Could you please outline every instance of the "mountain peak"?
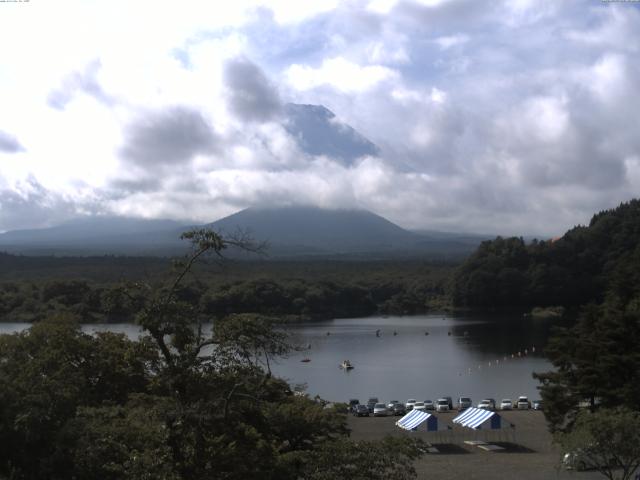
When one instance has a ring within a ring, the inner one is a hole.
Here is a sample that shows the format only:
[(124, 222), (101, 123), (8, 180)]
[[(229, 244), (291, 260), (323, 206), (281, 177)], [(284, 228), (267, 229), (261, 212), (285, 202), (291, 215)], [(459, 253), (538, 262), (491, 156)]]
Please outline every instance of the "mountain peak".
[(356, 159), (365, 156), (379, 154), (379, 148), (365, 137), (350, 126), (339, 121), (333, 112), (321, 105), (298, 104), (288, 103), (284, 108), (286, 119), (284, 127), (296, 140), (303, 151), (314, 156), (324, 155), (339, 160), (348, 165), (352, 164)]
[(414, 234), (367, 210), (345, 209), (327, 209), (311, 206), (286, 206), (284, 207), (254, 207), (243, 210), (213, 223), (211, 227), (219, 231), (230, 233), (239, 229), (246, 231), (257, 241), (267, 241), (276, 252), (294, 247), (310, 247), (318, 252), (384, 251), (404, 246), (416, 239)]

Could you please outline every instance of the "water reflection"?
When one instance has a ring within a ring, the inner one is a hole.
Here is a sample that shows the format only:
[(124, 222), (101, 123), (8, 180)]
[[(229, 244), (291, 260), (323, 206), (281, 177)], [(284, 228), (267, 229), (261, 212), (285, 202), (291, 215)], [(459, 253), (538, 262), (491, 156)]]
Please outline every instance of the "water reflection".
[[(272, 366), (274, 373), (288, 380), (292, 384), (306, 383), (310, 394), (337, 401), (353, 398), (364, 400), (370, 396), (377, 396), (382, 400), (417, 398), (421, 400), (446, 396), (471, 396), (476, 403), (484, 397), (501, 398), (516, 398), (519, 394), (537, 398), (537, 382), (532, 379), (532, 371), (548, 371), (552, 367), (542, 355), (553, 323), (514, 316), (482, 315), (468, 315), (452, 317), (439, 315), (407, 317), (371, 317), (289, 325), (285, 327), (292, 339), (301, 349)], [(85, 332), (108, 331), (123, 333), (134, 340), (142, 332), (137, 325), (129, 324), (82, 325)], [(0, 333), (10, 333), (28, 328), (29, 324), (6, 324), (0, 324)], [(340, 363), (347, 359), (355, 366), (352, 370), (340, 369)]]
[[(288, 379), (292, 383), (306, 383), (310, 394), (333, 400), (377, 396), (383, 399), (404, 399), (409, 398), (434, 399), (440, 396), (472, 396), (477, 403), (482, 397), (511, 398), (523, 395), (538, 398), (536, 384), (531, 375), (533, 371), (547, 371), (551, 365), (541, 356), (552, 324), (518, 317), (482, 316), (465, 316), (453, 317), (432, 315), (409, 317), (373, 317), (358, 319), (344, 319), (288, 327), (293, 339), (300, 345), (311, 348), (291, 356), (274, 367), (275, 373)], [(356, 367), (347, 373), (339, 369), (339, 363), (348, 358)], [(300, 362), (307, 357), (309, 362)]]

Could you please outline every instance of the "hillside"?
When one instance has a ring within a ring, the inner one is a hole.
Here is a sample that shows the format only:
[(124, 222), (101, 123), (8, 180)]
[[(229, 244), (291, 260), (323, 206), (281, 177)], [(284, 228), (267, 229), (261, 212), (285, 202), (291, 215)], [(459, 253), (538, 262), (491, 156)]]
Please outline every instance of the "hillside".
[(283, 207), (279, 208), (249, 208), (208, 225), (215, 230), (230, 233), (239, 229), (248, 231), (253, 238), (268, 242), (272, 251), (280, 253), (287, 249), (304, 250), (309, 253), (381, 251), (403, 248), (415, 243), (420, 239), (417, 235), (407, 231), (371, 212), (363, 210), (329, 210), (312, 207)]
[(164, 254), (177, 251), (185, 246), (179, 240), (179, 234), (186, 229), (182, 223), (170, 220), (160, 220), (107, 216), (87, 216), (47, 228), (10, 231), (0, 235), (0, 251), (32, 255), (95, 255), (112, 254), (147, 255)]
[[(431, 233), (424, 235), (408, 231), (371, 212), (363, 210), (331, 210), (314, 207), (280, 207), (276, 208), (249, 208), (205, 226), (226, 234), (232, 234), (240, 230), (247, 232), (257, 241), (268, 243), (268, 256), (272, 258), (335, 256), (387, 258), (422, 255), (449, 260), (459, 259), (471, 252), (479, 242), (478, 238), (444, 234)], [(179, 239), (181, 233), (194, 227), (170, 220), (151, 220), (113, 217), (87, 217), (49, 228), (6, 232), (0, 235), (0, 251), (17, 254), (81, 256), (110, 255), (163, 256), (183, 254), (187, 245)], [(226, 252), (234, 257), (238, 252)]]
[(600, 303), (606, 298), (623, 307), (640, 300), (640, 200), (633, 200), (614, 209), (603, 211), (594, 215), (588, 226), (577, 226), (555, 241), (534, 241), (527, 243), (521, 238), (499, 238), (485, 242), (459, 267), (454, 276), (452, 294), (454, 304), (463, 307), (524, 307), (557, 305), (577, 306), (592, 302)]

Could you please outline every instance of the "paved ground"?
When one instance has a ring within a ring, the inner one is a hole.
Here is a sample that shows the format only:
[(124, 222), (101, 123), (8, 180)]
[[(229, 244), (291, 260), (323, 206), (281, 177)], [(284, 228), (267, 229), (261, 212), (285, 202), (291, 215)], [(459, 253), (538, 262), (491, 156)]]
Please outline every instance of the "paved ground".
[[(546, 479), (604, 479), (598, 472), (572, 472), (559, 468), (561, 453), (551, 442), (551, 435), (548, 433), (542, 412), (530, 410), (522, 411), (500, 412), (504, 419), (515, 425), (515, 428), (507, 428), (499, 431), (476, 432), (456, 426), (450, 431), (436, 433), (423, 431), (407, 432), (394, 426), (399, 417), (349, 417), (349, 425), (352, 430), (351, 438), (356, 439), (379, 439), (386, 435), (418, 437), (438, 448), (442, 452), (437, 454), (426, 454), (415, 463), (419, 479), (462, 479), (466, 480), (503, 479), (531, 480)], [(483, 440), (505, 447), (503, 452), (487, 452), (465, 444), (463, 440)], [(451, 420), (458, 412), (454, 412), (447, 414), (438, 414), (440, 426), (451, 425)]]

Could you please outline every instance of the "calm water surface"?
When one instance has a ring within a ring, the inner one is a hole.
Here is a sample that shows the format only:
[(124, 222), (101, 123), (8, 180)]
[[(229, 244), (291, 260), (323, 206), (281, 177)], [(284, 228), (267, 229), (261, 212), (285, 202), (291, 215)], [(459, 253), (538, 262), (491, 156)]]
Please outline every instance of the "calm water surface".
[[(459, 316), (426, 315), (405, 317), (372, 317), (353, 319), (343, 319), (287, 326), (295, 343), (303, 347), (303, 351), (297, 352), (271, 366), (275, 374), (288, 380), (292, 385), (306, 384), (308, 393), (335, 401), (345, 401), (350, 398), (359, 398), (362, 402), (371, 396), (378, 396), (380, 400), (433, 399), (445, 395), (454, 397), (471, 396), (475, 404), (486, 397), (515, 399), (518, 395), (527, 395), (531, 399), (538, 398), (537, 383), (531, 376), (532, 372), (549, 370), (552, 365), (541, 355), (551, 326), (548, 322), (522, 318), (518, 316)], [(140, 328), (131, 324), (94, 324), (82, 326), (86, 333), (105, 330), (124, 333), (132, 339), (140, 335)], [(9, 333), (28, 328), (28, 324), (4, 323), (0, 325), (0, 333)], [(356, 367), (349, 371), (340, 370), (339, 365), (346, 358)], [(306, 363), (300, 362), (304, 358), (311, 359)]]
[[(454, 397), (470, 395), (475, 403), (488, 396), (497, 400), (525, 395), (533, 399), (538, 398), (537, 383), (532, 377), (532, 371), (548, 371), (552, 366), (542, 355), (550, 327), (549, 323), (514, 317), (453, 317), (438, 315), (405, 317), (374, 317), (355, 319), (342, 319), (299, 326), (291, 329), (297, 343), (310, 348), (290, 356), (273, 368), (276, 374), (294, 383), (306, 383), (308, 393), (337, 401), (345, 401), (349, 398), (357, 398), (364, 402), (369, 396), (377, 396), (383, 401), (394, 399), (405, 401), (409, 398), (432, 399), (445, 395)], [(349, 371), (340, 370), (339, 365), (343, 359), (349, 359), (355, 368)], [(301, 358), (309, 358), (311, 362), (301, 363)]]

